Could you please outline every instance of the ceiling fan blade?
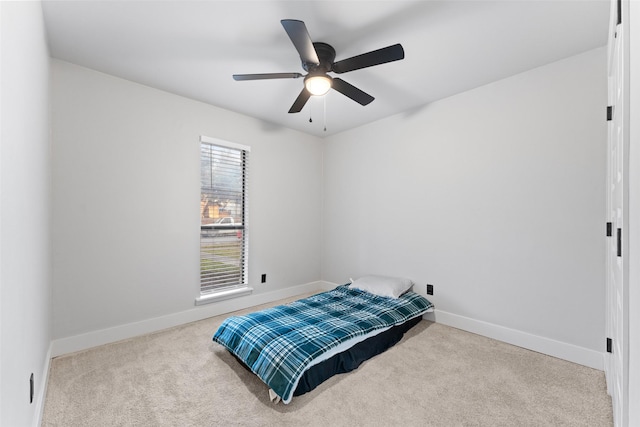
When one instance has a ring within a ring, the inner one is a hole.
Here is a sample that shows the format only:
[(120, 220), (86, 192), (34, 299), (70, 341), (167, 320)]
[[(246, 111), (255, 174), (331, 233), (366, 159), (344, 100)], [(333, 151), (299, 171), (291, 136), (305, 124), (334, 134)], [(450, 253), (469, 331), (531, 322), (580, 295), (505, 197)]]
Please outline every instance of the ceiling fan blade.
[(304, 63), (309, 63), (319, 65), (320, 62), (317, 54), (304, 22), (299, 20), (283, 19), (281, 23), (295, 47)]
[(404, 50), (401, 44), (396, 44), (391, 46), (390, 46), (366, 53), (343, 60), (337, 62), (333, 64), (332, 69), (335, 73), (343, 73), (355, 70), (382, 64), (399, 60), (404, 59)]
[(357, 102), (362, 105), (367, 105), (372, 102), (375, 98), (372, 96), (341, 79), (334, 76), (332, 87), (339, 92)]
[(300, 112), (312, 94), (305, 88), (304, 87), (288, 112), (289, 113), (296, 113)]
[(299, 73), (264, 73), (262, 74), (234, 74), (233, 79), (237, 81), (254, 80), (271, 79), (275, 79), (298, 78), (303, 77), (303, 75)]

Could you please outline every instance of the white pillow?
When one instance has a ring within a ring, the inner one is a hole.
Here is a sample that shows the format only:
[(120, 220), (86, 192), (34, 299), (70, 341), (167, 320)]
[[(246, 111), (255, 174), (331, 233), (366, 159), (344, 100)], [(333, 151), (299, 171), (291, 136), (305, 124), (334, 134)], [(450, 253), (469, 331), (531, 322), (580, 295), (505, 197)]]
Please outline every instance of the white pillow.
[(385, 297), (397, 298), (410, 289), (413, 283), (410, 279), (402, 278), (370, 275), (361, 277), (356, 280), (351, 279), (351, 283), (348, 288), (354, 289), (358, 289), (369, 292), (373, 294)]

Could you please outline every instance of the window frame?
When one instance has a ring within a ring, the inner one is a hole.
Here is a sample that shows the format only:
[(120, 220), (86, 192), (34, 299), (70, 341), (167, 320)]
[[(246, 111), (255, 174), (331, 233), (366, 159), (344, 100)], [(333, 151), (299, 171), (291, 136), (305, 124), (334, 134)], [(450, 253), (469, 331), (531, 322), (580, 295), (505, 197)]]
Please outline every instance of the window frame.
[[(242, 151), (246, 159), (243, 165), (243, 192), (242, 197), (243, 201), (242, 212), (242, 238), (241, 249), (243, 252), (241, 256), (242, 268), (242, 283), (235, 285), (227, 286), (216, 289), (202, 290), (202, 274), (201, 266), (199, 269), (198, 296), (195, 302), (196, 305), (200, 305), (227, 299), (251, 294), (253, 290), (249, 285), (248, 276), (249, 267), (248, 258), (248, 235), (247, 231), (248, 219), (248, 161), (251, 150), (250, 146), (240, 144), (216, 138), (201, 135), (199, 143), (199, 151), (200, 165), (202, 162), (202, 149), (204, 144), (214, 145), (224, 148)], [(202, 242), (202, 216), (200, 211), (198, 221), (200, 233), (199, 244), (201, 248)], [(200, 267), (202, 262), (202, 257), (200, 254), (199, 259), (199, 265)], [(200, 191), (202, 195), (202, 185), (200, 180)]]

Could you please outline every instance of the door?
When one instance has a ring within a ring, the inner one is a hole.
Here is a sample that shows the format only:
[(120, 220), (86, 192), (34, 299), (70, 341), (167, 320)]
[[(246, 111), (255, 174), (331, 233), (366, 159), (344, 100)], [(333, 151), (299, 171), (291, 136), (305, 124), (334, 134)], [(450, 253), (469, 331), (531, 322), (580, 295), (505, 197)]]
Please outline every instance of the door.
[(626, 99), (628, 77), (625, 69), (626, 29), (622, 19), (622, 1), (612, 0), (612, 18), (608, 46), (608, 94), (610, 110), (608, 114), (608, 127), (607, 214), (609, 222), (607, 244), (606, 302), (607, 336), (611, 340), (605, 360), (605, 369), (608, 391), (612, 398), (614, 422), (614, 426), (627, 426), (628, 350), (626, 338), (628, 331), (628, 301), (627, 254), (625, 237), (627, 229), (627, 176), (625, 167), (628, 156), (625, 127), (627, 110)]

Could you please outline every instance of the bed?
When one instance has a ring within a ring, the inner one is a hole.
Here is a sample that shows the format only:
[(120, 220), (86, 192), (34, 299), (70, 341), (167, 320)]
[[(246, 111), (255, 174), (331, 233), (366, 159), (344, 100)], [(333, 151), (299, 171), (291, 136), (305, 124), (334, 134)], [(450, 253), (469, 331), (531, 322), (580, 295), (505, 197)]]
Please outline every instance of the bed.
[(398, 342), (407, 331), (421, 320), (423, 314), (433, 309), (433, 304), (422, 296), (409, 290), (412, 284), (409, 280), (374, 276), (366, 276), (348, 284), (300, 300), (241, 316), (233, 316), (225, 319), (214, 335), (213, 341), (223, 346), (268, 386), (272, 400), (282, 400), (286, 405), (293, 397), (310, 391), (335, 374), (347, 372), (357, 368), (363, 361), (383, 352)]

